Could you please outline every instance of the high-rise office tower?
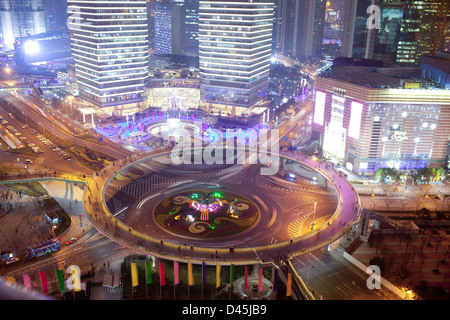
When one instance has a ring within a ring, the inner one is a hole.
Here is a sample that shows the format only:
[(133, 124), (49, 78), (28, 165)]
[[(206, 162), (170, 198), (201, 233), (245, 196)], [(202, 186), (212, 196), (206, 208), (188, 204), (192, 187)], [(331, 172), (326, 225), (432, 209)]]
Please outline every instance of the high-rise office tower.
[[(450, 9), (448, 1), (440, 0), (346, 0), (346, 7), (344, 27), (344, 37), (342, 51), (342, 56), (382, 60), (387, 64), (415, 65), (421, 55), (434, 55), (438, 52), (446, 50), (446, 40), (449, 34), (450, 18)], [(368, 20), (371, 15), (367, 12), (369, 5), (377, 5), (380, 10), (380, 21), (379, 28), (368, 28)]]
[(184, 0), (185, 6), (185, 30), (186, 34), (185, 47), (185, 52), (187, 55), (198, 56), (199, 42), (198, 38), (199, 8), (199, 0)]
[(449, 33), (450, 21), (450, 3), (446, 0), (420, 0), (416, 1), (410, 0), (406, 0), (406, 4), (402, 21), (397, 52), (396, 63), (403, 65), (416, 65), (421, 55), (434, 55), (440, 51), (444, 51), (446, 48), (445, 40)]
[(146, 0), (132, 0), (84, 1), (68, 0), (68, 7), (71, 36), (72, 53), (75, 61), (75, 66), (80, 98), (90, 102), (100, 114), (111, 115), (125, 115), (141, 111), (145, 104), (145, 88), (148, 77), (148, 33)]
[(15, 38), (24, 37), (31, 35), (34, 35), (46, 32), (46, 9), (44, 0), (0, 0), (0, 17), (3, 40), (3, 45), (5, 50), (10, 50), (14, 49), (14, 44)]
[(162, 0), (154, 2), (154, 22), (155, 54), (171, 54), (172, 50), (172, 37), (171, 39), (172, 31), (171, 19), (172, 15), (172, 5), (169, 0)]
[(184, 55), (186, 52), (186, 46), (187, 44), (191, 45), (190, 39), (188, 35), (186, 27), (187, 17), (186, 6), (183, 0), (160, 0), (155, 2), (154, 7), (154, 19), (155, 41), (155, 54), (171, 54)]
[(278, 51), (284, 55), (302, 59), (321, 56), (322, 50), (324, 24), (326, 8), (326, 0), (279, 0), (277, 4), (277, 21), (276, 25), (279, 29), (275, 32)]
[(48, 25), (47, 27), (48, 31), (55, 31), (65, 29), (67, 28), (67, 0), (45, 0), (45, 3), (48, 15)]
[(202, 0), (199, 7), (199, 54), (201, 99), (210, 107), (215, 107), (231, 114), (237, 114), (246, 113), (267, 95), (272, 39), (273, 17), (273, 0), (255, 0), (247, 2), (208, 0)]
[(186, 9), (185, 5), (181, 3), (180, 4), (174, 3), (171, 8), (172, 11), (171, 16), (171, 35), (172, 41), (171, 53), (177, 55), (184, 55), (186, 47)]

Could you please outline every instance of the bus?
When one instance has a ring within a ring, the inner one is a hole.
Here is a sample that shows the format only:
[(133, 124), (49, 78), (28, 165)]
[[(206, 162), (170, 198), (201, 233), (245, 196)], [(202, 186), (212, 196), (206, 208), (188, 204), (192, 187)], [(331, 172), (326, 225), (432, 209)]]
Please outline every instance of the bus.
[(41, 242), (36, 245), (27, 247), (25, 255), (27, 260), (35, 257), (39, 257), (51, 252), (56, 251), (60, 249), (60, 245), (59, 240), (58, 238), (54, 238), (46, 241)]

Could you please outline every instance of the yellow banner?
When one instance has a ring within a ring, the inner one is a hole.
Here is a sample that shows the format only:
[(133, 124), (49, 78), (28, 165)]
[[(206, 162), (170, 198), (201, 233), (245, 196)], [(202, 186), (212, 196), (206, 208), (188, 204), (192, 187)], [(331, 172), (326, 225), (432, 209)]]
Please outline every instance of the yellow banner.
[(291, 273), (288, 273), (287, 285), (285, 286), (287, 287), (286, 292), (286, 296), (291, 296), (291, 291), (292, 281), (292, 277)]
[(138, 275), (137, 264), (135, 262), (131, 262), (131, 269), (132, 283), (132, 287), (134, 287), (138, 286), (139, 282), (138, 281)]
[(192, 270), (192, 264), (190, 263), (188, 263), (188, 278), (189, 286), (194, 286), (195, 284), (195, 283)]
[(220, 287), (221, 283), (221, 279), (220, 275), (221, 269), (221, 265), (217, 264), (216, 265), (216, 288)]

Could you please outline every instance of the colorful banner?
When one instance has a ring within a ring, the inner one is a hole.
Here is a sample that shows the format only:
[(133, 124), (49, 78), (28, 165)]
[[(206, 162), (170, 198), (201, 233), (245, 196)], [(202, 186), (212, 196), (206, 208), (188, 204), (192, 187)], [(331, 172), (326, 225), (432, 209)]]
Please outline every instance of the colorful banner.
[(287, 287), (286, 292), (286, 296), (291, 296), (291, 291), (292, 281), (292, 277), (291, 273), (288, 273), (287, 285), (285, 286)]
[(216, 265), (216, 288), (220, 287), (221, 283), (221, 275), (220, 277), (221, 269), (221, 265), (217, 264)]
[(17, 282), (16, 281), (15, 277), (11, 276), (8, 276), (6, 277), (8, 285), (13, 285)]
[(42, 292), (45, 294), (49, 293), (48, 292), (48, 285), (47, 278), (45, 273), (41, 271), (39, 271), (40, 277), (42, 288)]
[(61, 293), (64, 293), (66, 291), (65, 286), (63, 271), (58, 269), (56, 269), (57, 279), (58, 277), (59, 289)]
[(145, 261), (146, 277), (146, 284), (152, 284), (152, 267), (150, 263), (151, 262), (147, 260)]
[(194, 277), (193, 279), (192, 263), (188, 263), (188, 282), (189, 286), (194, 286), (195, 284)]
[(262, 264), (259, 269), (259, 279), (258, 288), (258, 292), (261, 292), (263, 288), (263, 269)]
[(31, 280), (29, 276), (30, 275), (24, 274), (23, 275), (24, 286), (28, 289), (31, 289), (32, 287)]
[(179, 263), (176, 261), (174, 261), (174, 283), (175, 285), (179, 284), (180, 280), (179, 282)]
[(160, 260), (159, 264), (160, 268), (160, 286), (162, 286), (166, 285), (164, 269), (163, 263)]
[(132, 283), (132, 287), (135, 287), (139, 285), (138, 276), (137, 264), (135, 262), (131, 262), (131, 273)]

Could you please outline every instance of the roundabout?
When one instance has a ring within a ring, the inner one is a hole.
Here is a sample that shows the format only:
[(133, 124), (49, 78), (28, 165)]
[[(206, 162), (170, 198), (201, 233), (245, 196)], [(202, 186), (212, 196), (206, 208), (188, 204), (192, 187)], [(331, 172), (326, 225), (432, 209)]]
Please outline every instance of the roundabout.
[(177, 195), (168, 197), (161, 201), (154, 209), (154, 217), (158, 224), (165, 230), (175, 234), (190, 238), (203, 239), (215, 239), (240, 234), (250, 229), (259, 220), (259, 210), (251, 201), (237, 194), (228, 191), (224, 192), (219, 190), (204, 190), (199, 190), (187, 191)]
[(135, 250), (161, 258), (188, 262), (214, 264), (242, 264), (268, 261), (302, 254), (323, 247), (341, 237), (359, 220), (359, 199), (351, 184), (332, 170), (313, 161), (291, 153), (279, 154), (280, 167), (275, 175), (260, 175), (262, 164), (191, 164), (173, 165), (170, 160), (170, 148), (134, 155), (116, 162), (98, 173), (86, 190), (83, 204), (86, 212), (98, 230), (111, 239)]

